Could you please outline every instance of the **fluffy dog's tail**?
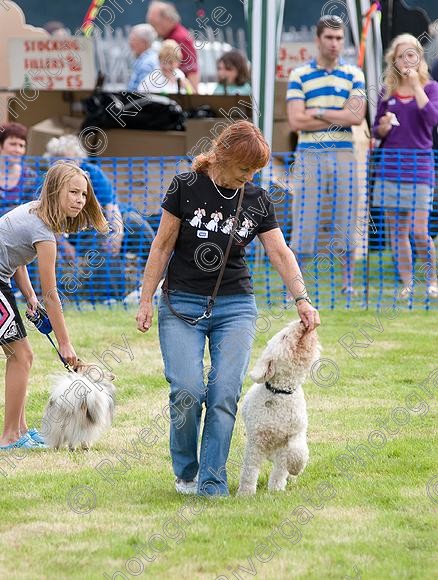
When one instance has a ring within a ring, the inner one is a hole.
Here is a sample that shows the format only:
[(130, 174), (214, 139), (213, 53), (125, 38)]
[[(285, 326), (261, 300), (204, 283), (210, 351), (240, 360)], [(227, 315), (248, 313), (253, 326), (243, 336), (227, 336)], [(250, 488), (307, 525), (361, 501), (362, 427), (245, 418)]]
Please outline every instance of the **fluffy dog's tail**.
[(87, 397), (82, 401), (81, 406), (86, 415), (86, 419), (94, 426), (101, 425), (106, 427), (110, 426), (113, 413), (114, 401), (112, 396), (106, 389), (102, 392), (99, 392), (94, 388), (91, 392), (87, 393)]

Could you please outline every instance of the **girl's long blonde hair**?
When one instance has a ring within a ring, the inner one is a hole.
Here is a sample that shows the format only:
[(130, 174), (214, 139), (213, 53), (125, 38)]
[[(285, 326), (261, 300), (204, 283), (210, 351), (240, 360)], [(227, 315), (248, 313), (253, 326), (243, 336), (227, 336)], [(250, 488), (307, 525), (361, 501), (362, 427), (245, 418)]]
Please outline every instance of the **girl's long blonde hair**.
[(417, 52), (419, 61), (418, 70), (419, 80), (424, 87), (430, 79), (427, 64), (424, 57), (424, 51), (419, 41), (412, 35), (407, 33), (399, 35), (393, 39), (385, 55), (385, 59), (386, 67), (383, 76), (384, 99), (389, 99), (392, 95), (398, 91), (401, 80), (401, 75), (395, 65), (395, 55), (400, 44), (408, 44)]
[[(107, 233), (109, 228), (101, 207), (97, 200), (88, 174), (79, 167), (75, 162), (61, 160), (52, 164), (47, 171), (39, 198), (33, 211), (54, 233), (67, 233), (76, 232), (91, 227), (102, 233)], [(61, 210), (59, 199), (62, 188), (76, 175), (82, 175), (87, 180), (87, 199), (84, 208), (75, 218), (66, 217)]]

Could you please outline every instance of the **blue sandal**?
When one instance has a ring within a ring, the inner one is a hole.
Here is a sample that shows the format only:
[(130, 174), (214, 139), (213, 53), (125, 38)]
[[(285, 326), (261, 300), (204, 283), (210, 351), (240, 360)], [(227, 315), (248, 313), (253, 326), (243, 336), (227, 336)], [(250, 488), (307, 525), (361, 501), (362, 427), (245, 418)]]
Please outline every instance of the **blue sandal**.
[(37, 443), (42, 447), (47, 447), (46, 443), (44, 439), (37, 429), (33, 428), (28, 430), (27, 435), (29, 435), (33, 441)]
[(0, 450), (8, 450), (18, 448), (28, 448), (30, 449), (41, 448), (42, 446), (32, 439), (30, 435), (27, 433), (22, 436), (16, 441), (5, 446), (0, 446)]

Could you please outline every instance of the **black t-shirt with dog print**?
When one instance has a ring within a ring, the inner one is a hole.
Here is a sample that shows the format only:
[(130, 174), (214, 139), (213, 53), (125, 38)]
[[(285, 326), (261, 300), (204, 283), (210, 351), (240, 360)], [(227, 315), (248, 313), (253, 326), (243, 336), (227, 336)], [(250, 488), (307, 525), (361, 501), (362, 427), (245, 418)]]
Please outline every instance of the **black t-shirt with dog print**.
[[(205, 174), (192, 172), (175, 175), (161, 207), (181, 220), (180, 230), (168, 269), (168, 287), (175, 290), (208, 296), (212, 294), (219, 272), (233, 224), (240, 192), (233, 196), (235, 190), (217, 186), (224, 197), (219, 194), (210, 178)], [(249, 272), (245, 258), (245, 246), (251, 242), (257, 234), (264, 233), (278, 227), (273, 204), (268, 197), (266, 191), (252, 183), (246, 183), (245, 187), (241, 213), (224, 274), (218, 294), (223, 295), (254, 293)]]

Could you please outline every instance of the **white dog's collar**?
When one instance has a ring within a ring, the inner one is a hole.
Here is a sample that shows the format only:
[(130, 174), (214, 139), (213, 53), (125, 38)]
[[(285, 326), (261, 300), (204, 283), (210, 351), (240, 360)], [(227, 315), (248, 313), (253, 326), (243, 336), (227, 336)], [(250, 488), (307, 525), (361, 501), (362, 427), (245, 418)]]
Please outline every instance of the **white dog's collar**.
[(267, 380), (265, 383), (266, 388), (275, 394), (292, 394), (295, 392), (296, 388), (296, 386), (293, 390), (289, 391), (274, 388)]

